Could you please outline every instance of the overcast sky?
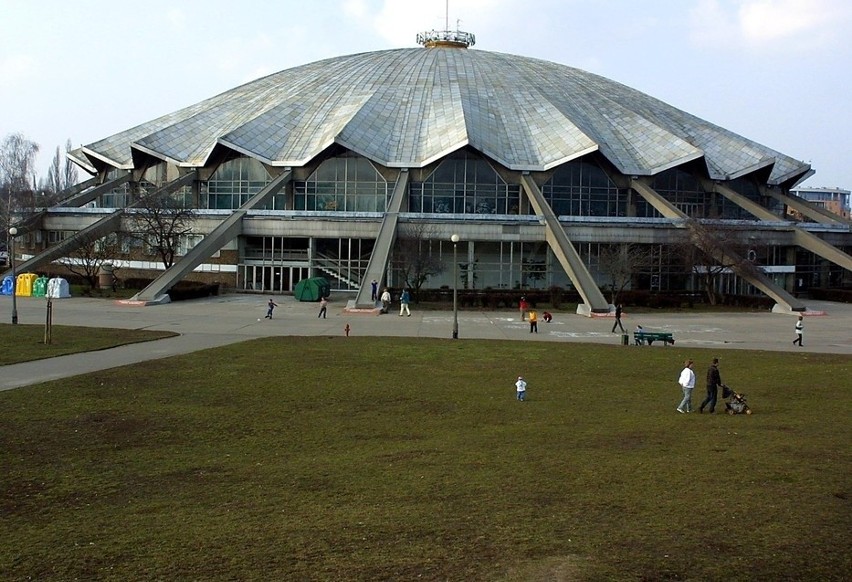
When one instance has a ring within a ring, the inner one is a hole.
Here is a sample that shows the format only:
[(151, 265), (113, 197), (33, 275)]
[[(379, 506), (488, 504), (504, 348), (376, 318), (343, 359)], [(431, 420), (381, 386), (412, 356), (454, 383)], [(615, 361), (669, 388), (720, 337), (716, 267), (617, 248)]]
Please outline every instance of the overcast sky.
[[(325, 58), (369, 51), (414, 46), (417, 32), (445, 28), (446, 0), (147, 0), (139, 3), (109, 0), (0, 0), (0, 138), (18, 131), (41, 146), (40, 170), (44, 175), (55, 150), (69, 139), (76, 148), (197, 102), (264, 75)], [(792, 157), (811, 163), (816, 172), (805, 185), (852, 188), (852, 0), (449, 0), (449, 24), (476, 35), (475, 49), (534, 57), (587, 70), (632, 87)]]

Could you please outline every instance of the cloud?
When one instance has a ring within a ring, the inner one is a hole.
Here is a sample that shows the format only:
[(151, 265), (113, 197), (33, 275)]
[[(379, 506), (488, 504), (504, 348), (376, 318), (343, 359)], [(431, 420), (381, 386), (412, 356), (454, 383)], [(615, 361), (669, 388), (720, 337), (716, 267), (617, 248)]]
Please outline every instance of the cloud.
[(825, 32), (843, 21), (844, 13), (848, 16), (849, 11), (845, 1), (840, 3), (829, 0), (760, 0), (743, 3), (738, 12), (738, 22), (740, 31), (746, 42), (753, 44), (761, 44), (794, 39)]
[(36, 60), (27, 55), (10, 55), (0, 59), (0, 76), (7, 87), (13, 86), (19, 81), (32, 77), (35, 71), (36, 65)]
[(364, 0), (344, 0), (342, 7), (344, 13), (349, 16), (358, 19), (363, 19), (368, 14), (369, 8), (368, 3)]
[(173, 30), (182, 31), (186, 29), (186, 20), (187, 20), (185, 12), (181, 9), (172, 7), (167, 10), (166, 15), (166, 20)]
[(818, 50), (840, 38), (852, 17), (852, 5), (846, 0), (700, 0), (690, 12), (691, 39), (697, 44), (718, 47), (726, 47), (730, 50), (754, 49), (759, 50), (789, 51)]
[[(238, 78), (243, 79), (257, 71), (268, 71), (270, 66), (255, 63), (257, 56), (269, 54), (276, 44), (271, 36), (265, 33), (256, 33), (250, 36), (234, 37), (220, 40), (207, 57), (214, 63), (213, 68), (229, 75), (236, 74)], [(251, 68), (251, 73), (243, 72)], [(249, 80), (257, 77), (249, 77)]]

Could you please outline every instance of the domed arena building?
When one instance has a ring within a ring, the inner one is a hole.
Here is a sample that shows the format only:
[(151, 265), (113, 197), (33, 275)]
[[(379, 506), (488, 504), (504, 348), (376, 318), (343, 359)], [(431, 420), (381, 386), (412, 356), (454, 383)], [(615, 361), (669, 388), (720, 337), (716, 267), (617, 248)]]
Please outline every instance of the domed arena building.
[[(613, 256), (639, 250), (627, 287), (637, 290), (697, 290), (700, 271), (726, 263), (715, 283), (720, 293), (769, 295), (783, 309), (804, 310), (797, 293), (813, 286), (840, 286), (850, 281), (852, 238), (849, 222), (790, 194), (790, 189), (812, 174), (811, 166), (609, 79), (560, 64), (472, 48), (474, 36), (460, 31), (433, 31), (418, 35), (419, 47), (341, 56), (281, 71), (85, 146), (68, 155), (93, 177), (41, 216), (28, 239), (32, 258), (20, 267), (32, 269), (67, 256), (88, 237), (114, 237), (139, 230), (139, 215), (148, 212), (148, 201), (164, 197), (192, 209), (191, 229), (180, 233), (180, 250), (167, 270), (148, 244), (123, 243), (119, 257), (124, 276), (134, 273), (154, 281), (135, 298), (147, 302), (167, 301), (169, 290), (182, 279), (217, 281), (237, 291), (287, 293), (302, 279), (324, 275), (334, 290), (351, 292), (351, 307), (372, 307), (371, 281), (382, 286), (520, 290), (559, 287), (579, 292), (582, 314), (610, 311), (603, 291), (612, 282)], [(692, 244), (705, 258), (685, 264), (683, 248)], [(803, 219), (791, 220), (790, 209)]]

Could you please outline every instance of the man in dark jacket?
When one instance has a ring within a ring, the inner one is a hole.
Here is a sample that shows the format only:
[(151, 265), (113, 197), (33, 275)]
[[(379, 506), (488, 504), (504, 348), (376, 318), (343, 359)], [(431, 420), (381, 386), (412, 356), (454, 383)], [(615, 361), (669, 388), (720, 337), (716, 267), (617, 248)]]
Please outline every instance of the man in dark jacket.
[(717, 400), (718, 388), (722, 383), (718, 366), (719, 358), (713, 358), (712, 363), (708, 369), (706, 381), (707, 383), (707, 396), (700, 406), (699, 412), (703, 413), (704, 408), (709, 405), (709, 412), (714, 413)]
[(612, 328), (612, 333), (615, 333), (616, 327), (620, 327), (622, 334), (626, 331), (622, 324), (621, 319), (623, 312), (623, 306), (619, 302), (615, 309), (615, 321)]

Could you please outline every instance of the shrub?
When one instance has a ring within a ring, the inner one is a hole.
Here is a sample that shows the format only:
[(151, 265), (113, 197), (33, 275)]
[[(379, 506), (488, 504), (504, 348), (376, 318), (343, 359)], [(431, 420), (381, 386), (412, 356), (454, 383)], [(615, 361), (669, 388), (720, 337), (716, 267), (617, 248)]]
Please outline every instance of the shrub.
[(852, 303), (852, 289), (838, 289), (816, 288), (810, 288), (808, 291), (808, 295), (812, 298), (818, 300), (833, 301), (847, 303)]
[(219, 295), (219, 283), (212, 284), (188, 281), (181, 281), (169, 290), (169, 296), (172, 301), (179, 301)]

